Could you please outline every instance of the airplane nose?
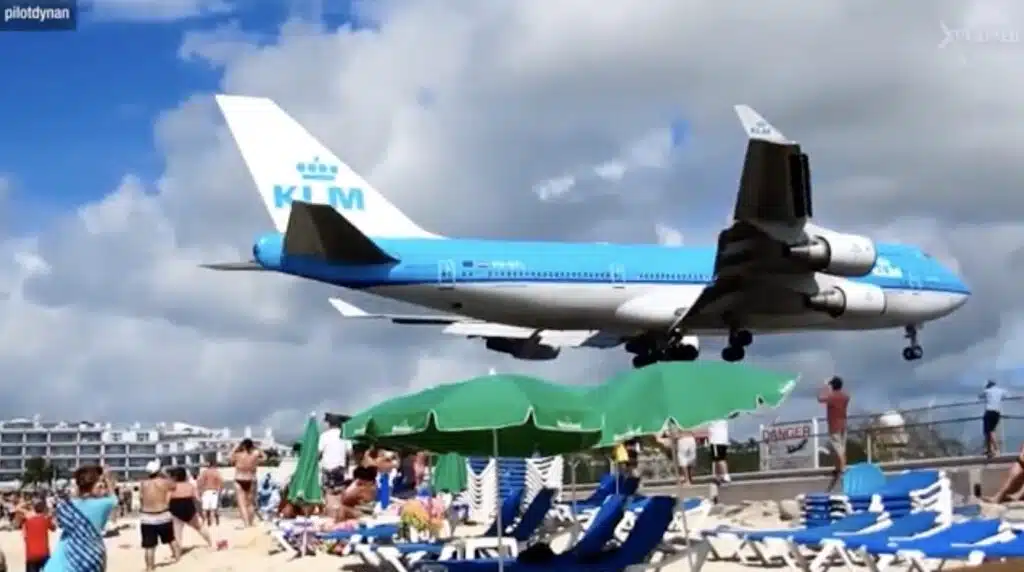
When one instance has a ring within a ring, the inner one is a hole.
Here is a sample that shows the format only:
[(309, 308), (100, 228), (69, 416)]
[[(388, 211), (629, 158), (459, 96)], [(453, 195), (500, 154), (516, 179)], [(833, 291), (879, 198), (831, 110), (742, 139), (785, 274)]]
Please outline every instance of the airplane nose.
[(970, 296), (970, 292), (965, 292), (955, 298), (952, 302), (952, 306), (951, 310), (956, 310), (965, 305), (968, 300)]

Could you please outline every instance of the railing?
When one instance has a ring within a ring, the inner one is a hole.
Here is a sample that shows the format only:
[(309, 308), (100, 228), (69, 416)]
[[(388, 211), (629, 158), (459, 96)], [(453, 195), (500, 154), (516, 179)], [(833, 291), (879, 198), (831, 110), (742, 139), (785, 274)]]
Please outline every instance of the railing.
[[(880, 415), (861, 415), (848, 418), (847, 463), (868, 462), (929, 467), (930, 463), (955, 464), (967, 457), (981, 456), (985, 451), (980, 402), (946, 404), (933, 407), (898, 411), (906, 422), (897, 428), (883, 426), (875, 422)], [(754, 438), (744, 442), (732, 442), (729, 453), (729, 469), (734, 478), (750, 473), (762, 472), (762, 443)], [(586, 454), (567, 459), (565, 482), (570, 483), (574, 472), (578, 484), (592, 483), (610, 469), (608, 459), (601, 454)], [(801, 465), (790, 470), (770, 471), (780, 476), (820, 472), (832, 468), (834, 461), (828, 449), (828, 435), (824, 432), (810, 435), (811, 449), (817, 448), (817, 455), (809, 453)], [(640, 471), (645, 479), (675, 479), (676, 470), (671, 459), (654, 447), (646, 447), (640, 463)], [(1003, 456), (1017, 452), (1024, 441), (1024, 416), (1003, 415), (997, 431)], [(707, 448), (700, 448), (692, 473), (697, 477), (709, 475), (711, 464)], [(952, 416), (970, 410), (974, 415)], [(1019, 402), (1024, 398), (1011, 398), (1004, 401)], [(822, 421), (820, 427), (827, 427)]]

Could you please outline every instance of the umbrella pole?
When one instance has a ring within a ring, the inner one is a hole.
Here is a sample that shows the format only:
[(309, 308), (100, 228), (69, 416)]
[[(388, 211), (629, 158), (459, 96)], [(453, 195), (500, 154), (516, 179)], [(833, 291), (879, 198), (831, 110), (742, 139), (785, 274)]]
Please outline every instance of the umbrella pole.
[(577, 484), (576, 469), (580, 461), (578, 455), (574, 453), (570, 455), (571, 487), (572, 501), (571, 503), (573, 519), (572, 545), (574, 546), (579, 534), (579, 520), (577, 510)]
[(503, 572), (504, 568), (505, 551), (503, 545), (503, 533), (504, 523), (502, 522), (501, 507), (503, 500), (500, 495), (500, 486), (499, 449), (498, 430), (492, 430), (493, 448), (493, 452), (495, 463), (495, 471), (496, 515), (498, 555), (498, 568), (499, 572)]
[(685, 543), (684, 551), (685, 549), (690, 570), (694, 569), (693, 554), (691, 547), (691, 541), (685, 505), (685, 493), (682, 483), (682, 468), (679, 461), (679, 438), (677, 438), (673, 444), (671, 456), (674, 463), (676, 476), (678, 505), (681, 506), (681, 513)]

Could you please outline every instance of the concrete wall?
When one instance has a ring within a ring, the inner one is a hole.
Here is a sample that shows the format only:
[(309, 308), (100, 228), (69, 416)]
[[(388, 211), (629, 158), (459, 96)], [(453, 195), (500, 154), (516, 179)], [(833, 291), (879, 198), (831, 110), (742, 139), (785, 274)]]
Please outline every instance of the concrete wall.
[[(720, 487), (718, 491), (719, 501), (726, 504), (739, 504), (745, 501), (780, 500), (792, 498), (803, 493), (824, 491), (831, 480), (829, 477), (815, 476), (805, 477), (773, 478), (762, 479), (748, 478)], [(944, 469), (950, 478), (954, 492), (967, 498), (972, 496), (972, 484), (981, 483), (983, 495), (991, 495), (1000, 487), (1010, 463), (995, 462), (988, 465), (976, 465)], [(641, 494), (673, 494), (684, 497), (693, 496), (711, 497), (714, 493), (714, 487), (704, 479), (703, 483), (687, 487), (669, 486), (658, 483), (652, 487), (641, 485)], [(585, 498), (594, 487), (580, 488), (577, 493), (578, 498)], [(573, 493), (570, 486), (566, 485), (563, 494), (570, 499)]]

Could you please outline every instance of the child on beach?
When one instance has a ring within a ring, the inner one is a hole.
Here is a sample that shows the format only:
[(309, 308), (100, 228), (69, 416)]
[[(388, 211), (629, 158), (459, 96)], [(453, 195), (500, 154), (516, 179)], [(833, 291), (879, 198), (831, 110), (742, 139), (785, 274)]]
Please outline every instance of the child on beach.
[(26, 560), (25, 567), (26, 572), (39, 572), (43, 570), (50, 556), (50, 543), (49, 532), (56, 530), (56, 525), (48, 513), (46, 500), (38, 499), (25, 516), (21, 525), (24, 543)]

